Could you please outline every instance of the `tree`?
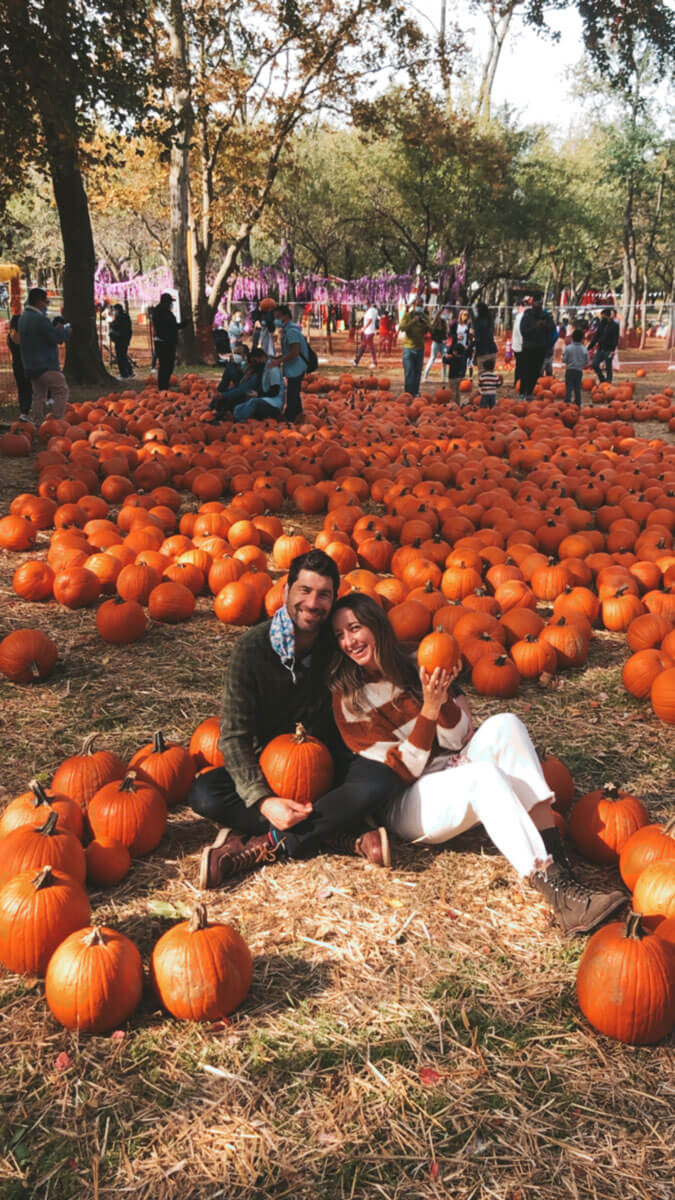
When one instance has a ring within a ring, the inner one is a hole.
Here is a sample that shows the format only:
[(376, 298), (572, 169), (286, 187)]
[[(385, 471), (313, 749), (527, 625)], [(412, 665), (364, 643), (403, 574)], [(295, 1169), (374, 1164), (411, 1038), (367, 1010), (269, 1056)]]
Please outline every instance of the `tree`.
[(89, 210), (83, 179), (86, 162), (85, 144), (102, 113), (109, 124), (122, 126), (131, 113), (141, 114), (146, 96), (146, 60), (152, 64), (152, 42), (146, 0), (90, 0), (86, 5), (70, 0), (57, 5), (48, 0), (0, 0), (0, 104), (12, 117), (0, 131), (0, 198), (8, 198), (30, 162), (47, 169), (51, 177), (64, 246), (63, 296), (65, 310), (74, 330), (67, 352), (66, 371), (77, 382), (99, 382), (107, 379), (97, 340), (93, 286), (96, 263)]

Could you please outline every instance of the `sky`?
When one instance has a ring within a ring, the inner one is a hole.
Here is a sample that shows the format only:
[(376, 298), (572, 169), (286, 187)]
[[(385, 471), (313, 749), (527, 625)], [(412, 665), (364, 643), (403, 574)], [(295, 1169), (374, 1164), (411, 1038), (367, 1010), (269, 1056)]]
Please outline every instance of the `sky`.
[[(504, 46), (497, 72), (493, 94), (493, 110), (506, 102), (516, 113), (520, 124), (548, 124), (562, 134), (568, 133), (578, 113), (573, 78), (566, 77), (583, 56), (582, 23), (575, 9), (550, 13), (550, 28), (561, 33), (560, 41), (555, 43), (514, 21)], [(468, 44), (475, 48), (477, 64), (483, 60), (488, 42), (486, 21), (466, 7), (448, 3), (448, 21), (456, 20), (464, 30)], [(417, 11), (422, 27), (430, 31), (430, 20), (438, 30), (441, 5), (439, 0), (413, 0), (412, 6)]]

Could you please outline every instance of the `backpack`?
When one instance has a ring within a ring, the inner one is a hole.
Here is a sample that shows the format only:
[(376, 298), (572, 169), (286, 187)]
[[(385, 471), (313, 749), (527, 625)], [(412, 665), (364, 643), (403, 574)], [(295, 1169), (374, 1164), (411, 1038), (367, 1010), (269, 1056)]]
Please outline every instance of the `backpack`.
[(301, 356), (306, 363), (308, 373), (316, 372), (319, 364), (317, 354), (305, 339), (305, 343), (307, 347), (307, 355), (301, 353)]

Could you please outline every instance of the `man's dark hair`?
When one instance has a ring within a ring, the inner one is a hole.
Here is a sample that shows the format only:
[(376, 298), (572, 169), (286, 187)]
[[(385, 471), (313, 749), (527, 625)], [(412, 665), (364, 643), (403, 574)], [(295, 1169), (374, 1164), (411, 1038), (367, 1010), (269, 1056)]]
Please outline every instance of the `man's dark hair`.
[(601, 316), (606, 317), (611, 317), (612, 311), (610, 308), (604, 308), (601, 312)]
[(494, 358), (485, 359), (483, 363), (483, 369), (486, 371), (492, 371), (495, 366), (495, 362)]
[(576, 343), (582, 343), (584, 335), (584, 331), (579, 328), (575, 328), (572, 334), (572, 340)]
[(274, 311), (275, 313), (279, 313), (292, 319), (292, 314), (290, 309), (288, 305), (276, 305)]
[(42, 302), (48, 299), (46, 291), (39, 287), (34, 287), (28, 293), (27, 300), (27, 304), (34, 307), (38, 302)]
[(287, 583), (289, 588), (295, 583), (301, 570), (305, 570), (313, 572), (330, 579), (333, 585), (334, 596), (337, 597), (340, 581), (339, 571), (336, 562), (322, 550), (314, 548), (309, 551), (294, 558), (289, 567)]
[(164, 306), (168, 306), (174, 303), (174, 298), (172, 294), (168, 292), (160, 294), (159, 305)]

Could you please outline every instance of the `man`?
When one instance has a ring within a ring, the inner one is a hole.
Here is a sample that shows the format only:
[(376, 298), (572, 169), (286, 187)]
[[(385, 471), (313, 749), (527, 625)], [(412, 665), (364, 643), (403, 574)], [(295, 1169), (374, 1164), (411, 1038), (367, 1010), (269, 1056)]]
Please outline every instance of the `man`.
[(249, 361), (256, 372), (256, 387), (250, 390), (247, 398), (237, 404), (233, 410), (234, 421), (271, 418), (278, 419), (281, 415), (284, 398), (284, 385), (280, 367), (272, 365), (264, 350), (259, 346), (251, 351)]
[[(336, 564), (320, 550), (312, 550), (291, 562), (283, 607), (271, 619), (241, 634), (232, 653), (223, 694), (220, 744), (227, 766), (201, 774), (193, 786), (189, 799), (195, 811), (226, 826), (201, 856), (200, 887), (215, 888), (225, 880), (283, 856), (304, 857), (326, 844), (355, 853), (378, 865), (390, 865), (386, 831), (382, 828), (359, 835), (368, 816), (397, 795), (401, 787), (395, 772), (385, 765), (349, 755), (336, 731), (325, 673), (335, 644), (327, 625), (340, 582)], [(337, 786), (310, 806), (272, 794), (258, 761), (262, 749), (277, 735), (294, 731), (298, 723), (329, 747), (334, 758)]]
[(530, 307), (524, 312), (520, 326), (523, 344), (521, 359), (520, 391), (528, 400), (533, 398), (534, 388), (541, 372), (551, 334), (552, 318), (543, 307), (540, 299), (535, 299)]
[(28, 292), (27, 302), (18, 324), (18, 330), (21, 359), (25, 373), (31, 383), (32, 389), (31, 417), (36, 426), (41, 424), (45, 417), (47, 397), (50, 390), (53, 402), (52, 416), (62, 419), (69, 396), (68, 385), (60, 367), (58, 346), (71, 338), (71, 327), (59, 315), (51, 323), (47, 317), (48, 305), (47, 293), (41, 288), (33, 288)]
[(424, 357), (425, 335), (431, 332), (431, 327), (424, 313), (424, 309), (421, 303), (415, 303), (414, 308), (409, 306), (400, 323), (400, 331), (404, 334), (402, 354), (402, 361), (404, 373), (404, 390), (415, 398), (419, 393)]
[[(591, 367), (595, 372), (600, 382), (612, 382), (613, 376), (612, 360), (619, 341), (619, 325), (612, 317), (612, 309), (604, 308), (601, 313), (601, 319), (588, 345), (589, 352), (597, 345), (597, 350), (591, 362)], [(604, 363), (606, 370), (606, 375), (601, 371)]]
[(133, 376), (133, 370), (128, 355), (128, 349), (132, 335), (132, 327), (129, 315), (125, 310), (122, 304), (118, 303), (113, 306), (114, 317), (110, 325), (109, 333), (110, 339), (115, 348), (117, 364), (120, 378), (129, 378)]
[(377, 368), (377, 359), (375, 345), (375, 337), (378, 331), (379, 313), (377, 306), (373, 303), (368, 308), (365, 313), (363, 318), (361, 342), (354, 360), (354, 365), (358, 365), (363, 354), (368, 350), (371, 355), (373, 367)]
[(270, 365), (281, 367), (286, 380), (286, 420), (298, 423), (302, 417), (301, 394), (301, 383), (308, 366), (309, 349), (305, 338), (298, 324), (292, 321), (291, 309), (285, 305), (280, 305), (274, 308), (275, 327), (282, 329), (281, 354), (270, 360)]
[(175, 362), (178, 337), (178, 332), (190, 323), (191, 318), (187, 318), (178, 324), (172, 310), (174, 299), (170, 293), (163, 293), (160, 297), (159, 304), (152, 309), (152, 317), (154, 332), (154, 346), (158, 364), (157, 386), (161, 392), (168, 389)]

